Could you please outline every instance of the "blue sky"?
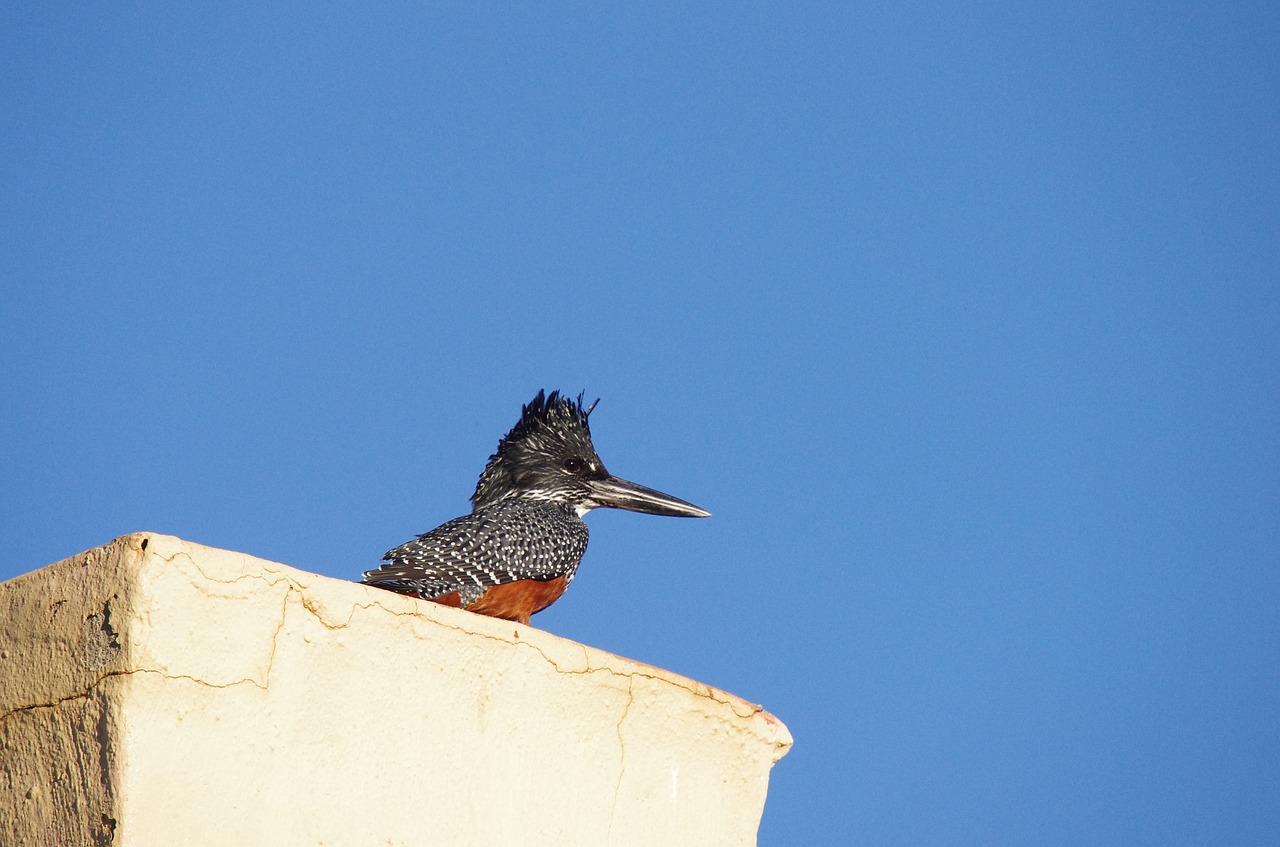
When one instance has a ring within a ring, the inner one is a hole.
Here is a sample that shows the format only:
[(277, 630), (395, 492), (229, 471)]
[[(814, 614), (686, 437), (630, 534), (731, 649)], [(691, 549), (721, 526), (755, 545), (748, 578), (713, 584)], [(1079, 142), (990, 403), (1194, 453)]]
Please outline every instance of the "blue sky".
[(7, 5), (0, 13), (0, 523), (3, 579), (137, 530), (162, 532), (352, 579), (389, 548), (462, 512), (487, 456), (539, 387), (603, 398), (592, 419), (596, 446), (611, 471), (711, 509), (709, 521), (592, 512), (592, 542), (574, 586), (535, 626), (702, 680), (764, 705), (789, 725), (797, 745), (773, 772), (761, 844), (1274, 844), (1280, 836), (1280, 79), (1280, 13), (1270, 4), (537, 4), (508, 9), (443, 3), (280, 6)]

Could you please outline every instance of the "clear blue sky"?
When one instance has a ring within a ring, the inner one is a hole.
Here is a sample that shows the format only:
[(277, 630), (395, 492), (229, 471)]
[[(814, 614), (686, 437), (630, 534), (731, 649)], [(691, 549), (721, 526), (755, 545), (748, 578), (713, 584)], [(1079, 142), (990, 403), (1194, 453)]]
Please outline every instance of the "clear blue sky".
[(390, 547), (461, 513), (487, 456), (540, 386), (603, 398), (592, 419), (596, 445), (611, 471), (706, 506), (715, 517), (698, 521), (596, 511), (590, 549), (572, 589), (536, 626), (720, 686), (776, 712), (797, 742), (773, 773), (761, 844), (1277, 844), (1280, 829), (1280, 11), (1264, 3), (895, 4), (534, 4), (515, 10), (452, 4), (233, 5), (7, 4), (0, 12), (0, 579), (137, 530), (158, 531), (352, 579)]

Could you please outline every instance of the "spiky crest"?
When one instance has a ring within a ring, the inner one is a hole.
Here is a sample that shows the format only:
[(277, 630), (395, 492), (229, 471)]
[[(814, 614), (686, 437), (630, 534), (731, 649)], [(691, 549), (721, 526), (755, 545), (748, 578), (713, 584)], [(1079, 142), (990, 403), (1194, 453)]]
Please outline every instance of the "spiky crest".
[[(499, 444), (496, 452), (491, 456), (472, 496), (473, 511), (510, 496), (529, 495), (547, 499), (561, 499), (560, 494), (570, 492), (575, 486), (576, 478), (586, 474), (594, 477), (608, 475), (592, 445), (588, 418), (598, 401), (584, 408), (582, 392), (575, 401), (554, 390), (548, 395), (541, 389), (534, 399), (522, 408), (521, 418)], [(565, 461), (572, 458), (581, 462), (581, 469), (574, 471), (565, 468)]]

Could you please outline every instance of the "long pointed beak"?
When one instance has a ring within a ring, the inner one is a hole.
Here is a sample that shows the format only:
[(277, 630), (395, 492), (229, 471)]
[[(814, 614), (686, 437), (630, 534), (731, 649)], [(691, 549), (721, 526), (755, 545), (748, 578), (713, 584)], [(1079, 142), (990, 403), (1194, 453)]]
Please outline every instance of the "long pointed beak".
[(685, 517), (709, 517), (710, 513), (690, 503), (635, 483), (612, 476), (599, 480), (593, 480), (589, 484), (592, 489), (592, 499), (602, 506), (658, 515)]

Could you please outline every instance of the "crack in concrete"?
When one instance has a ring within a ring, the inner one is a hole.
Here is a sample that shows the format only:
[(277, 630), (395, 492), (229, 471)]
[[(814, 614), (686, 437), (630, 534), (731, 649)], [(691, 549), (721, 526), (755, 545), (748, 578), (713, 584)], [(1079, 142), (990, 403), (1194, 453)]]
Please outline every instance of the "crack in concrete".
[(186, 680), (207, 688), (218, 689), (227, 689), (242, 685), (249, 684), (264, 691), (268, 690), (265, 685), (250, 677), (222, 684), (215, 683), (185, 674), (169, 674), (153, 668), (136, 668), (134, 669), (108, 672), (94, 682), (87, 689), (57, 699), (51, 702), (31, 704), (14, 708), (0, 715), (0, 724), (19, 714), (41, 709), (55, 709), (66, 703), (88, 699), (108, 679), (130, 676), (136, 674), (153, 674), (169, 680)]
[[(526, 647), (533, 650), (560, 675), (589, 675), (602, 672), (631, 681), (638, 677), (647, 679), (685, 691), (697, 697), (727, 706), (739, 718), (746, 719), (765, 712), (762, 706), (748, 703), (711, 687), (691, 681), (693, 685), (685, 685), (669, 677), (639, 670), (621, 671), (608, 666), (592, 666), (586, 645), (576, 645), (582, 648), (584, 667), (580, 669), (566, 669), (535, 643), (521, 639), (514, 640), (498, 635), (474, 630), (468, 627), (448, 622), (413, 611), (396, 611), (376, 602), (371, 605), (391, 615), (419, 619), (425, 617), (433, 623), (448, 629), (471, 636), (496, 641), (516, 647)], [(746, 705), (749, 710), (745, 713), (739, 710), (738, 704)], [(370, 605), (360, 604), (361, 608), (370, 608)]]
[(136, 674), (152, 674), (168, 680), (186, 680), (207, 688), (218, 689), (226, 689), (249, 684), (266, 692), (267, 686), (251, 677), (220, 684), (215, 683), (186, 674), (169, 674), (153, 668), (137, 668), (133, 669), (108, 672), (93, 683), (86, 689), (60, 698), (51, 702), (32, 704), (16, 707), (0, 715), (0, 724), (14, 715), (34, 710), (56, 708), (65, 703), (86, 699), (92, 695), (108, 679), (130, 676)]
[[(199, 574), (202, 579), (208, 582), (221, 585), (231, 585), (248, 580), (258, 580), (274, 586), (281, 582), (287, 582), (292, 588), (303, 589), (301, 585), (289, 575), (275, 571), (263, 570), (256, 573), (243, 573), (231, 579), (220, 579), (208, 574), (186, 550), (178, 550), (168, 557), (156, 552), (150, 551), (145, 555), (151, 555), (169, 564), (177, 566), (177, 559), (184, 558), (195, 572)], [(199, 590), (204, 587), (188, 574), (188, 578), (193, 586)], [(269, 575), (275, 578), (268, 578)]]
[(88, 690), (74, 694), (46, 703), (39, 703), (16, 707), (0, 715), (0, 725), (15, 716), (41, 709), (55, 709), (65, 703), (89, 698), (98, 684), (110, 677), (120, 675), (126, 672), (113, 672), (105, 675), (91, 686)]
[[(296, 592), (300, 598), (302, 607), (328, 630), (333, 631), (349, 627), (357, 612), (377, 607), (396, 615), (418, 618), (424, 617), (416, 612), (394, 612), (376, 601), (352, 604), (345, 620), (331, 620), (325, 617), (320, 604), (308, 595), (309, 586), (303, 584), (288, 574), (273, 570), (265, 569), (258, 573), (244, 573), (229, 579), (220, 579), (207, 573), (187, 551), (178, 550), (168, 557), (155, 552), (150, 553), (165, 562), (176, 565), (177, 558), (183, 558), (201, 578), (215, 584), (231, 585), (248, 580), (258, 580), (273, 588), (283, 582), (287, 586), (286, 595)], [(201, 584), (188, 576), (193, 587), (202, 589)], [(380, 593), (385, 589), (377, 589)]]
[(619, 746), (619, 757), (618, 774), (613, 795), (606, 838), (611, 841), (612, 829), (616, 813), (617, 804), (622, 790), (622, 785), (626, 770), (626, 747), (622, 732), (622, 727), (634, 703), (634, 678), (628, 682), (627, 701), (615, 728)]
[(151, 668), (138, 668), (116, 675), (147, 674), (153, 674), (168, 680), (186, 680), (208, 688), (222, 690), (248, 684), (263, 691), (267, 691), (267, 686), (252, 677), (248, 677), (221, 684), (210, 682), (201, 678), (185, 674), (170, 674)]
[(269, 690), (271, 677), (279, 642), (280, 633), (284, 630), (287, 620), (290, 595), (296, 590), (291, 586), (282, 597), (279, 621), (271, 637), (271, 648), (266, 661), (266, 666), (263, 672), (263, 681), (261, 688), (264, 692)]

